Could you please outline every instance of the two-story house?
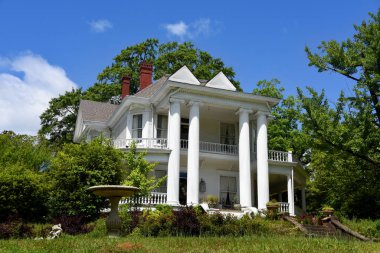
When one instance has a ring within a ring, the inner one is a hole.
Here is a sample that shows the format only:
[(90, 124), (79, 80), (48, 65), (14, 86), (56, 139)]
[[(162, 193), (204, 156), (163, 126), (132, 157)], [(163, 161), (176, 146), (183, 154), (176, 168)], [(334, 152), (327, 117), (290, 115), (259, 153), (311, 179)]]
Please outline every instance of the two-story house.
[(278, 99), (236, 91), (235, 87), (221, 71), (211, 80), (198, 80), (185, 65), (172, 75), (166, 75), (152, 83), (152, 65), (143, 62), (140, 68), (140, 91), (134, 95), (129, 95), (130, 78), (123, 78), (122, 101), (119, 105), (82, 100), (80, 104), (75, 130), (74, 141), (88, 140), (100, 134), (111, 137), (116, 147), (127, 151), (131, 142), (135, 141), (138, 149), (147, 150), (146, 160), (159, 163), (155, 170), (156, 176), (167, 175), (167, 182), (153, 193), (159, 196), (160, 202), (172, 205), (187, 204), (198, 204), (206, 195), (216, 195), (223, 206), (229, 207), (233, 203), (240, 202), (242, 207), (256, 207), (264, 210), (268, 201), (275, 197), (291, 214), (295, 214), (295, 201), (299, 202), (299, 206), (305, 209), (305, 189), (306, 175), (302, 167), (294, 160), (290, 152), (268, 150), (267, 128), (270, 118), (271, 108), (278, 103)]

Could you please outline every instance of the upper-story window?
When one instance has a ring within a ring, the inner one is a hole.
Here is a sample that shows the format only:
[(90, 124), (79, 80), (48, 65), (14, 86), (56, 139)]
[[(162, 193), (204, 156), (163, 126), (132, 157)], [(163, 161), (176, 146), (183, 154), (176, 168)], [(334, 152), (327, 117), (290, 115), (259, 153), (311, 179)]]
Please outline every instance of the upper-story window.
[(235, 131), (235, 126), (234, 124), (226, 123), (221, 123), (220, 126), (220, 143), (223, 144), (235, 145), (236, 144)]
[(138, 115), (133, 115), (132, 133), (132, 138), (142, 138), (142, 129), (143, 131), (142, 122), (142, 114), (136, 114)]
[(168, 121), (168, 117), (165, 115), (158, 115), (157, 120), (157, 138), (167, 138)]

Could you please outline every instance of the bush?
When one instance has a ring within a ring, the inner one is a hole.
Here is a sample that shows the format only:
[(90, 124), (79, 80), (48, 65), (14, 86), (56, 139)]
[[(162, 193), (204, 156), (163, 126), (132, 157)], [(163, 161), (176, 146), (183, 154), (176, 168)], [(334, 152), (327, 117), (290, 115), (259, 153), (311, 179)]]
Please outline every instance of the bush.
[(0, 224), (0, 239), (22, 238), (28, 238), (32, 237), (33, 233), (33, 228), (29, 225), (25, 224), (23, 220), (21, 218), (14, 216), (9, 216), (7, 220), (5, 222), (1, 223)]
[(61, 224), (61, 227), (64, 233), (72, 235), (83, 234), (88, 233), (92, 231), (94, 227), (94, 225), (92, 225), (88, 224), (88, 220), (83, 216), (78, 215), (76, 216), (62, 216), (58, 218), (53, 220), (54, 225), (55, 224)]
[(5, 220), (8, 216), (15, 215), (25, 220), (32, 221), (41, 220), (47, 212), (47, 208), (46, 204), (49, 187), (45, 179), (46, 175), (41, 173), (30, 171), (32, 170), (27, 169), (20, 165), (14, 165), (1, 169), (0, 174), (0, 222)]
[(191, 207), (183, 207), (178, 210), (173, 212), (174, 215), (173, 228), (176, 232), (177, 235), (188, 236), (199, 235), (200, 231), (200, 224), (195, 209)]
[(98, 197), (87, 191), (90, 186), (109, 184), (119, 184), (122, 180), (124, 172), (122, 159), (124, 154), (122, 151), (113, 148), (111, 141), (98, 137), (89, 143), (73, 144), (65, 144), (63, 148), (52, 161), (50, 173), (53, 180), (53, 187), (49, 201), (49, 205), (52, 217), (71, 216), (81, 216), (91, 220), (99, 217), (100, 209), (109, 206), (104, 198)]

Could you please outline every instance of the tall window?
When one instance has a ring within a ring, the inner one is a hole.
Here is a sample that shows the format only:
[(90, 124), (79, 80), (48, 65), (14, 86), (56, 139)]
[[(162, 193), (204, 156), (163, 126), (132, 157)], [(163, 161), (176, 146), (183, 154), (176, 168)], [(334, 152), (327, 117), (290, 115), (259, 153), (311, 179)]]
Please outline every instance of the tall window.
[(138, 115), (133, 115), (132, 133), (132, 138), (142, 138), (142, 129), (143, 131), (142, 122), (142, 114), (136, 114)]
[(167, 138), (168, 121), (168, 117), (164, 115), (158, 115), (157, 120), (157, 138)]
[(221, 123), (220, 126), (220, 143), (223, 144), (235, 145), (236, 144), (235, 139), (235, 125), (233, 124), (225, 123)]
[[(167, 180), (165, 180), (162, 184), (162, 185), (155, 189), (154, 190), (155, 192), (166, 193), (167, 191)], [(155, 170), (155, 177), (158, 178), (156, 179), (161, 178), (167, 175), (167, 172), (164, 170)]]
[(220, 201), (222, 205), (228, 207), (232, 206), (232, 204), (238, 202), (237, 199), (237, 182), (236, 177), (230, 176), (221, 176), (220, 179)]

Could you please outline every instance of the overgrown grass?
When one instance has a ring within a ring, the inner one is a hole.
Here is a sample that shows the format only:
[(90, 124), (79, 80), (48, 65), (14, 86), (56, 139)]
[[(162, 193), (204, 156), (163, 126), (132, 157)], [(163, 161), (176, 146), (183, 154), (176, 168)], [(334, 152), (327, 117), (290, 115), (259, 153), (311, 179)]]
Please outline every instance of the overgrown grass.
[[(355, 218), (351, 220), (345, 218), (341, 218), (342, 223), (344, 224), (353, 230), (354, 230), (367, 237), (372, 238), (376, 238), (380, 240), (380, 219), (376, 220), (362, 219), (355, 219)], [(380, 248), (379, 251), (380, 253)]]
[(64, 235), (60, 238), (55, 240), (35, 240), (31, 239), (5, 240), (0, 240), (0, 252), (35, 252), (39, 253), (46, 252), (94, 252), (99, 253), (122, 252), (380, 252), (380, 243), (370, 242), (363, 242), (355, 240), (328, 238), (308, 238), (301, 235), (295, 231), (289, 230), (286, 224), (279, 221), (269, 221), (263, 220), (262, 224), (267, 227), (266, 232), (258, 235), (237, 237), (145, 237), (136, 235), (118, 238), (109, 238), (105, 236), (106, 232), (104, 220), (100, 219), (95, 223), (96, 227), (93, 231), (87, 234), (74, 236)]
[(379, 252), (380, 248), (380, 244), (373, 242), (362, 242), (354, 240), (348, 240), (328, 238), (308, 238), (301, 236), (256, 236), (234, 237), (135, 237), (131, 236), (114, 239), (105, 237), (106, 236), (95, 238), (88, 235), (72, 236), (67, 235), (53, 241), (37, 241), (30, 239), (1, 241), (0, 246), (0, 252), (96, 252), (102, 253), (113, 252), (130, 252)]

